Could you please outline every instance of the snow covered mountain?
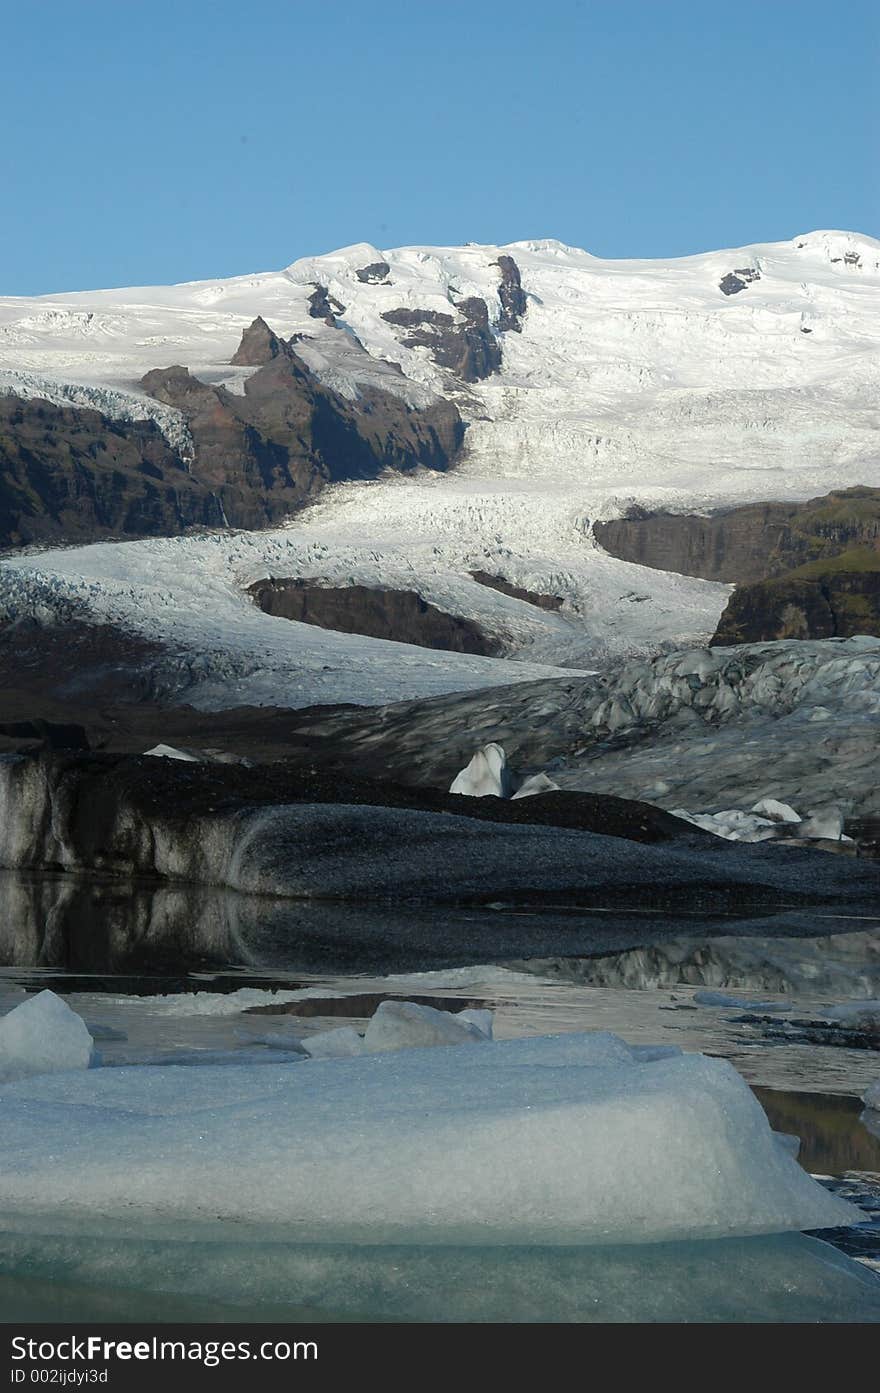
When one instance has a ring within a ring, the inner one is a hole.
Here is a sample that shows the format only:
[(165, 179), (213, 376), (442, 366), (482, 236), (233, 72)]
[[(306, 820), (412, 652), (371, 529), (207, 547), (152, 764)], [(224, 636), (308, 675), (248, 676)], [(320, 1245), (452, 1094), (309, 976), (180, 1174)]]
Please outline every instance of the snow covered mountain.
[[(205, 707), (241, 702), (305, 705), (317, 701), (376, 701), (547, 676), (563, 666), (588, 669), (620, 657), (709, 640), (727, 600), (730, 586), (646, 568), (607, 556), (592, 536), (593, 522), (622, 516), (632, 505), (693, 513), (749, 501), (805, 499), (850, 484), (879, 485), (880, 241), (844, 232), (814, 232), (791, 240), (664, 261), (605, 261), (555, 241), (386, 251), (364, 244), (296, 262), (283, 271), (181, 285), (0, 300), (0, 393), (90, 407), (113, 419), (152, 419), (184, 458), (192, 432), (185, 409), (151, 398), (141, 380), (150, 371), (182, 363), (200, 381), (239, 397), (260, 366), (237, 353), (243, 334), (259, 316), (320, 381), (355, 406), (376, 388), (421, 411), (442, 399), (453, 402), (467, 426), (456, 465), (334, 485), (279, 530), (108, 544), (7, 558), (0, 567), (0, 612), (11, 618), (71, 610), (204, 657), (190, 697)], [(325, 632), (257, 611), (246, 587), (270, 577), (409, 590), (447, 613), (474, 620), (494, 641), (495, 660)], [(511, 587), (562, 601), (546, 609), (508, 592)], [(504, 580), (508, 593), (475, 580), (474, 571)]]

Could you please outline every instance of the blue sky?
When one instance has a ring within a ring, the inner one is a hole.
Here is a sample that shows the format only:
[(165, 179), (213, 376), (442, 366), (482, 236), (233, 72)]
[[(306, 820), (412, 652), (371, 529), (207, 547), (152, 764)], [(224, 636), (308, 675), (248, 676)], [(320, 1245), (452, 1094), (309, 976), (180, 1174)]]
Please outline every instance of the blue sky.
[(381, 246), (555, 237), (604, 256), (675, 256), (832, 226), (880, 235), (875, 95), (880, 71), (880, 6), (875, 1), (743, 0), (735, 5), (708, 0), (561, 0), (554, 4), (460, 0), (356, 2), (352, 0), (149, 0), (32, 0), (3, 10), (0, 292), (24, 294), (227, 275), (282, 266), (297, 258), (363, 239)]

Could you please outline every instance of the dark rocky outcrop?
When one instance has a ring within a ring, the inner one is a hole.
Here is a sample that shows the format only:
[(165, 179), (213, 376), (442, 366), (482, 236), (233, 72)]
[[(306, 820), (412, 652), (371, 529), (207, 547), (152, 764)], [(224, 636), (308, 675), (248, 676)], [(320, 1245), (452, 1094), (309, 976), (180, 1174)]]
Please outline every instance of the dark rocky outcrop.
[(390, 267), (385, 261), (378, 261), (356, 270), (357, 279), (363, 284), (389, 284), (388, 277), (390, 273)]
[(470, 572), (471, 577), (480, 584), (545, 610), (554, 611), (560, 609), (563, 603), (562, 597), (538, 593), (517, 586), (509, 582), (502, 576), (492, 575), (481, 570)]
[(523, 319), (527, 309), (527, 297), (522, 287), (519, 267), (511, 256), (502, 253), (496, 263), (501, 273), (501, 283), (499, 289), (499, 298), (501, 306), (501, 313), (498, 325), (499, 330), (503, 332), (508, 331), (521, 332)]
[(280, 356), (289, 356), (290, 350), (288, 342), (284, 340), (274, 333), (259, 315), (243, 333), (241, 343), (230, 361), (235, 366), (262, 366)]
[(471, 620), (448, 614), (423, 600), (416, 592), (384, 589), (363, 586), (329, 587), (310, 579), (262, 580), (248, 588), (255, 601), (265, 613), (346, 633), (352, 633), (446, 651), (492, 656), (498, 652), (498, 644), (490, 638)]
[(448, 468), (462, 441), (464, 428), (456, 406), (442, 399), (423, 408), (410, 407), (397, 395), (369, 386), (352, 402), (321, 383), (287, 341), (282, 340), (259, 318), (246, 330), (233, 362), (258, 368), (246, 381), (243, 396), (201, 381), (180, 365), (148, 372), (140, 384), (156, 400), (180, 410), (188, 426), (195, 456), (186, 461), (168, 444), (155, 422), (114, 420), (92, 410), (0, 396), (0, 548), (48, 541), (88, 541), (99, 537), (173, 535), (193, 526), (259, 527), (281, 520), (304, 504), (329, 481), (374, 478), (385, 469)]
[(625, 518), (593, 525), (595, 538), (611, 555), (646, 566), (738, 585), (719, 623), (713, 642), (722, 645), (778, 639), (843, 637), (880, 634), (880, 489), (857, 486), (798, 504), (766, 503), (725, 510), (706, 517), (633, 511)]
[(253, 528), (282, 518), (303, 504), (329, 481), (372, 478), (384, 469), (446, 468), (462, 440), (463, 428), (456, 408), (443, 400), (422, 409), (411, 408), (398, 397), (374, 388), (364, 390), (352, 403), (321, 383), (288, 344), (287, 351), (273, 359), (247, 379), (243, 396), (201, 382), (181, 366), (150, 372), (141, 383), (151, 396), (183, 411), (194, 442), (198, 475), (216, 494), (231, 525)]
[(880, 637), (880, 552), (862, 549), (850, 551), (828, 561), (819, 561), (796, 569), (780, 577), (740, 587), (733, 593), (720, 621), (712, 644), (724, 645), (786, 639), (817, 639), (865, 634)]
[(880, 489), (861, 486), (842, 490), (802, 503), (767, 503), (746, 505), (705, 516), (642, 511), (634, 507), (627, 517), (594, 525), (594, 535), (602, 547), (615, 557), (650, 567), (722, 582), (747, 583), (773, 577), (811, 561), (835, 556), (853, 547), (880, 546)]
[(308, 298), (309, 313), (312, 318), (321, 319), (331, 327), (336, 327), (336, 316), (344, 313), (346, 307), (334, 297), (329, 295), (328, 288), (318, 283), (312, 293)]
[(210, 489), (191, 475), (181, 457), (169, 446), (154, 421), (115, 421), (92, 409), (58, 406), (43, 400), (1, 396), (0, 401), (0, 548), (63, 540), (79, 543), (103, 536), (173, 534), (195, 525), (218, 526), (223, 522), (220, 505)]
[(738, 268), (732, 272), (725, 275), (719, 283), (719, 287), (724, 294), (728, 296), (738, 293), (747, 288), (748, 285), (760, 280), (760, 273), (756, 268), (749, 267), (745, 268)]
[(490, 327), (488, 309), (485, 301), (478, 297), (468, 297), (459, 302), (455, 308), (459, 311), (460, 319), (441, 311), (400, 308), (382, 313), (385, 322), (411, 330), (401, 341), (408, 347), (427, 347), (436, 363), (452, 372), (462, 381), (470, 383), (484, 379), (500, 369), (502, 358), (501, 349)]

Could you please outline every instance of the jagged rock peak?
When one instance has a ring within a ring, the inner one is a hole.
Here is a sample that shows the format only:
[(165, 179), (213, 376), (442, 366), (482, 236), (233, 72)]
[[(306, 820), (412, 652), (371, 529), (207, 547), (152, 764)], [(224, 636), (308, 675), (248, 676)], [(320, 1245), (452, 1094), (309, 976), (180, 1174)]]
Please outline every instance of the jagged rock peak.
[(240, 344), (230, 361), (235, 366), (262, 366), (280, 356), (290, 356), (290, 344), (275, 333), (260, 315), (243, 332)]
[(501, 283), (499, 287), (499, 299), (501, 307), (501, 313), (498, 324), (499, 331), (503, 332), (507, 331), (522, 332), (522, 320), (527, 310), (527, 297), (522, 287), (520, 271), (516, 261), (509, 255), (501, 254), (495, 263), (501, 272)]

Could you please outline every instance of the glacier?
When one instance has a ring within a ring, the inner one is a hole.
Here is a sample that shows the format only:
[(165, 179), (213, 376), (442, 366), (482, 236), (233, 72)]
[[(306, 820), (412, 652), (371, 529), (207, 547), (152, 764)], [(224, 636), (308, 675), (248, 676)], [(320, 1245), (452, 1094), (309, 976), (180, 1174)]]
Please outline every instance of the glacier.
[[(468, 425), (463, 457), (451, 472), (336, 486), (282, 529), (52, 551), (0, 561), (0, 613), (60, 615), (73, 604), (94, 620), (164, 640), (180, 658), (181, 685), (203, 709), (240, 704), (305, 706), (338, 701), (373, 703), (523, 681), (708, 641), (728, 600), (729, 586), (656, 571), (611, 558), (596, 545), (591, 526), (638, 506), (700, 513), (736, 502), (807, 498), (848, 484), (880, 484), (877, 417), (880, 242), (855, 233), (817, 230), (783, 242), (710, 252), (677, 260), (608, 261), (548, 240), (497, 246), (375, 248), (363, 243), (271, 272), (177, 285), (0, 300), (0, 373), (5, 390), (99, 403), (111, 413), (151, 414), (171, 433), (137, 385), (146, 370), (181, 361), (205, 381), (238, 387), (249, 370), (229, 364), (244, 330), (259, 313), (278, 333), (307, 335), (298, 343), (316, 373), (352, 397), (376, 371), (415, 401), (453, 395)], [(414, 590), (447, 613), (474, 620), (502, 644), (503, 660), (478, 660), (323, 632), (253, 612), (246, 586), (268, 575)], [(383, 315), (396, 309), (453, 314), (459, 297), (482, 297), (502, 348), (501, 371), (479, 382), (457, 381)], [(501, 330), (499, 254), (514, 259), (528, 300), (520, 332)], [(472, 571), (492, 573), (530, 591), (561, 596), (562, 609), (547, 611), (476, 583)], [(346, 307), (338, 328), (311, 316), (308, 297), (317, 283)], [(718, 286), (726, 273), (747, 265), (758, 274), (742, 293), (729, 298)], [(379, 260), (390, 268), (382, 283), (363, 282), (357, 272)], [(351, 353), (352, 333), (368, 353)]]

